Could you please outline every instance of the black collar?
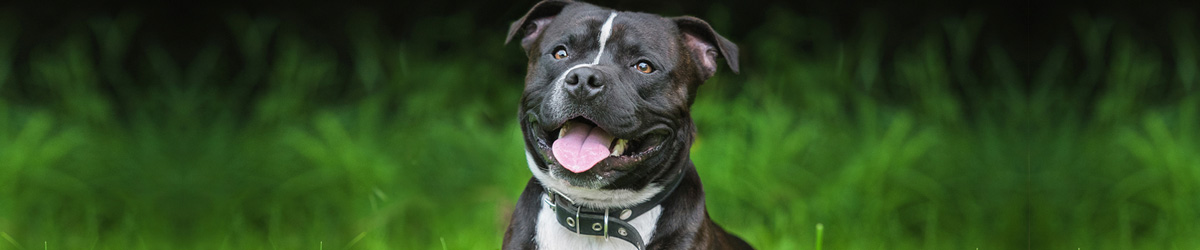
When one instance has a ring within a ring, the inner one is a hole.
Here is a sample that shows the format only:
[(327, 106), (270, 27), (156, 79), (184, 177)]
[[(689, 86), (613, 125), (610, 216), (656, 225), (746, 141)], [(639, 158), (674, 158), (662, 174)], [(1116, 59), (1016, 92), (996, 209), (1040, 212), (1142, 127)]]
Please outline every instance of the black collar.
[(657, 206), (664, 200), (676, 189), (685, 175), (681, 173), (667, 184), (666, 188), (646, 201), (627, 208), (606, 208), (602, 209), (585, 207), (573, 204), (568, 198), (552, 190), (548, 192), (545, 201), (555, 213), (556, 218), (560, 225), (579, 234), (598, 236), (603, 236), (607, 239), (610, 236), (624, 240), (636, 246), (640, 250), (644, 249), (645, 245), (639, 233), (629, 222)]

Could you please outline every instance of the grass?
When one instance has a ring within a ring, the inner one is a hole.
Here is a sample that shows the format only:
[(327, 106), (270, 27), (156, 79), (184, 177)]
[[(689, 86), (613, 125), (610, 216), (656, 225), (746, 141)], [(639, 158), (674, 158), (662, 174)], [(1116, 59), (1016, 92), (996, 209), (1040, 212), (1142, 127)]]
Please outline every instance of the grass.
[(822, 237), (824, 228), (823, 224), (818, 223), (817, 225), (816, 223), (816, 237), (814, 250), (821, 250), (822, 248), (822, 241), (823, 243)]
[[(226, 15), (227, 40), (203, 43), (190, 54), (141, 37), (136, 13), (95, 17), (55, 38), (20, 48), (14, 36), (0, 36), (0, 222), (1, 249), (24, 249), (39, 242), (66, 249), (323, 249), (326, 241), (332, 249), (497, 249), (516, 198), (529, 177), (514, 116), (525, 65), (518, 46), (501, 46), (503, 27), (478, 27), (469, 13), (427, 19), (413, 25), (413, 40), (393, 36), (370, 13), (346, 17), (343, 49), (302, 33), (305, 27), (270, 16)], [(1163, 24), (1172, 27), (1168, 46), (1134, 35), (1135, 28), (1104, 17), (1074, 16), (1073, 32), (1031, 66), (1009, 56), (1015, 49), (981, 35), (986, 16), (947, 17), (927, 24), (914, 37), (896, 40), (881, 34), (888, 29), (886, 15), (866, 15), (847, 38), (830, 38), (822, 32), (834, 29), (826, 20), (774, 9), (765, 15), (769, 23), (732, 39), (744, 48), (742, 75), (723, 70), (702, 86), (692, 112), (700, 131), (692, 156), (703, 177), (711, 217), (760, 249), (1017, 249), (1027, 248), (1142, 249), (1193, 249), (1200, 246), (1194, 221), (1200, 218), (1200, 151), (1197, 40), (1192, 14), (1181, 12)], [(20, 18), (0, 19), (0, 34), (22, 34)], [(812, 50), (796, 44), (811, 41)]]

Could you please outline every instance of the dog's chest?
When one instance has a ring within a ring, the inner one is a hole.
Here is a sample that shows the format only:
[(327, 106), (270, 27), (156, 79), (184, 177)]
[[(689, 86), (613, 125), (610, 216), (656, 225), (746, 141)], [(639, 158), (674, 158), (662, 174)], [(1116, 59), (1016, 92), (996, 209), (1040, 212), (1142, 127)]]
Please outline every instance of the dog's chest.
[[(603, 236), (595, 236), (578, 234), (559, 224), (556, 219), (553, 211), (547, 203), (543, 202), (538, 216), (535, 240), (539, 249), (547, 250), (568, 249), (579, 249), (583, 250), (598, 249), (637, 249), (634, 245), (618, 238), (611, 237), (606, 240)], [(662, 212), (662, 206), (656, 206), (650, 210), (629, 222), (639, 233), (645, 243), (649, 243), (654, 232), (656, 223)], [(541, 199), (546, 199), (544, 194)]]

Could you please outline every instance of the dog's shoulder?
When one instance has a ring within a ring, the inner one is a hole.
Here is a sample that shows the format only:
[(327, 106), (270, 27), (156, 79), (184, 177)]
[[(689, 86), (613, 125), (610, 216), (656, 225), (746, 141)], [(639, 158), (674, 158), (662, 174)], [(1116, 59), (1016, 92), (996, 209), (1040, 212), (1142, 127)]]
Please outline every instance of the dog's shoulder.
[(671, 197), (663, 202), (664, 210), (664, 215), (660, 220), (657, 235), (662, 235), (646, 247), (648, 249), (723, 249), (732, 250), (755, 249), (746, 242), (737, 236), (726, 231), (712, 220), (708, 214), (702, 184), (694, 166), (689, 163), (684, 178)]
[(504, 250), (537, 249), (534, 238), (536, 234), (536, 220), (530, 218), (536, 218), (541, 209), (539, 198), (544, 192), (543, 186), (534, 178), (531, 177), (524, 190), (517, 201), (517, 205), (511, 217), (509, 226), (505, 233), (502, 248)]
[(710, 220), (706, 221), (707, 227), (706, 225), (707, 230), (702, 230), (710, 234), (711, 237), (706, 237), (711, 240), (708, 242), (709, 246), (707, 249), (718, 249), (741, 250), (751, 250), (755, 249), (739, 237), (728, 232)]

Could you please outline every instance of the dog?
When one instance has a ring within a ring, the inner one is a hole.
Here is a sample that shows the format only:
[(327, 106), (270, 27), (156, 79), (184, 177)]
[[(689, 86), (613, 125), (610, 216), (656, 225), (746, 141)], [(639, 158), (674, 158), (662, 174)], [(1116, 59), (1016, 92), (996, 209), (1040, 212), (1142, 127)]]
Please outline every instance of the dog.
[(734, 72), (738, 72), (738, 46), (716, 33), (704, 20), (688, 16), (669, 18), (647, 13), (618, 11), (581, 2), (546, 0), (534, 5), (525, 15), (511, 25), (505, 43), (518, 39), (528, 58), (528, 69), (518, 115), (523, 135), (528, 166), (533, 175), (520, 197), (504, 236), (502, 249), (753, 249), (748, 243), (724, 230), (709, 218), (700, 179), (688, 153), (697, 131), (689, 113), (698, 87), (716, 72), (721, 57)]

